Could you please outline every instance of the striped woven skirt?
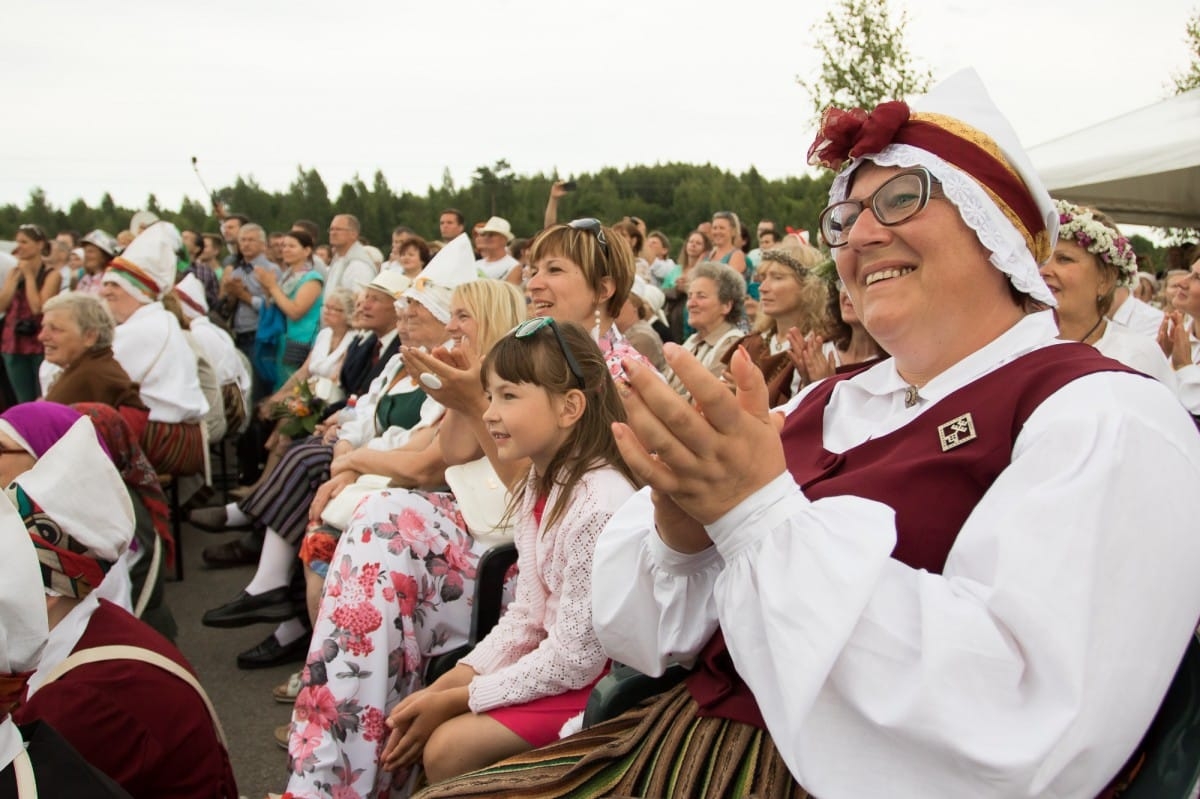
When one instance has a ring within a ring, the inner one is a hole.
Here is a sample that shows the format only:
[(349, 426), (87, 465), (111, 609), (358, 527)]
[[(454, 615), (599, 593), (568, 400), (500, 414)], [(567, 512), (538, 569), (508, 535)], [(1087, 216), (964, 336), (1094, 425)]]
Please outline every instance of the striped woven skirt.
[(204, 434), (199, 423), (171, 423), (147, 421), (141, 439), (142, 448), (157, 473), (181, 476), (205, 473), (206, 468)]
[(300, 545), (307, 527), (309, 508), (320, 486), (329, 479), (334, 447), (324, 443), (319, 436), (311, 436), (293, 443), (260, 486), (239, 504), (240, 509), (259, 523), (272, 529), (291, 544)]
[(665, 693), (617, 717), (542, 748), (504, 760), (492, 766), (426, 788), (417, 799), (448, 799), (452, 797), (517, 797), (535, 799), (554, 797), (692, 797), (707, 799), (732, 799), (739, 797), (806, 799), (810, 795), (795, 782), (766, 731), (739, 722), (696, 715), (697, 706), (683, 683)]

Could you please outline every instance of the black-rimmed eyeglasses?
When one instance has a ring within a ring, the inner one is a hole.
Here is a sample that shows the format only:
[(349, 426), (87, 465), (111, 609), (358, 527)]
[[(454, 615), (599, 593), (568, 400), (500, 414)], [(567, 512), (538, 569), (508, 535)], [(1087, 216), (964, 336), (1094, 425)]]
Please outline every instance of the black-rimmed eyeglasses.
[(940, 188), (940, 184), (925, 168), (914, 168), (895, 175), (877, 188), (873, 193), (863, 200), (846, 200), (830, 205), (821, 213), (820, 220), (821, 235), (830, 248), (837, 248), (847, 244), (850, 232), (865, 207), (870, 209), (880, 225), (889, 227), (901, 224), (919, 213)]

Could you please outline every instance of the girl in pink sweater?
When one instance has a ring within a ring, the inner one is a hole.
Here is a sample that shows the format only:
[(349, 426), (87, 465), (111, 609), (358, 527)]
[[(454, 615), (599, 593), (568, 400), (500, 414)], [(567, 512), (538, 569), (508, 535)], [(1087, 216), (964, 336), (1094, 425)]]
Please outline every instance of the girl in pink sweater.
[(611, 515), (635, 491), (635, 479), (617, 451), (610, 424), (626, 417), (601, 351), (581, 326), (541, 316), (525, 322), (494, 346), (483, 362), (481, 376), (491, 404), (483, 418), (496, 448), (489, 454), (501, 475), (519, 470), (508, 514), (515, 520), (519, 570), (515, 596), (504, 617), (474, 651), (427, 688), (410, 694), (391, 711), (387, 723), (392, 730), (383, 754), (383, 768), (394, 769), (422, 761), (429, 781), (440, 781), (556, 740), (564, 724), (582, 713), (591, 688), (607, 669), (607, 659), (593, 631), (591, 611), (591, 569), (595, 540)]

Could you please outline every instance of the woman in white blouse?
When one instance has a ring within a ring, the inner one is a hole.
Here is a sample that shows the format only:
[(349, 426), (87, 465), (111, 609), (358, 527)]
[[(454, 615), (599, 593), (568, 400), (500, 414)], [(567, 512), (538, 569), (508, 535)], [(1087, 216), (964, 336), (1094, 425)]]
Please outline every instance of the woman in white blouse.
[(1175, 379), (1167, 359), (1153, 340), (1111, 320), (1109, 316), (1116, 290), (1122, 286), (1131, 286), (1137, 282), (1137, 259), (1131, 243), (1102, 212), (1060, 200), (1055, 203), (1059, 214), (1059, 237), (1051, 257), (1041, 268), (1041, 274), (1058, 303), (1054, 311), (1061, 339), (1089, 343), (1102, 353), (1159, 380), (1174, 389)]
[[(349, 289), (339, 288), (334, 290), (325, 298), (321, 316), (322, 326), (305, 361), (276, 392), (260, 403), (258, 412), (261, 418), (269, 420), (275, 407), (289, 397), (299, 384), (306, 381), (314, 397), (328, 403), (339, 402), (344, 396), (339, 384), (339, 376), (343, 359), (354, 336), (350, 323), (353, 316), (355, 296)], [(278, 424), (265, 444), (268, 460), (258, 480), (253, 485), (235, 488), (231, 494), (239, 498), (247, 497), (266, 479), (290, 444), (292, 439), (281, 434)]]
[[(1200, 509), (1200, 439), (1170, 391), (1077, 343), (1059, 341), (1052, 313), (1026, 313), (1027, 302), (1056, 303), (1037, 271), (1052, 249), (1058, 216), (1021, 146), (973, 73), (954, 75), (923, 100), (919, 113), (896, 101), (867, 112), (828, 110), (809, 159), (840, 171), (820, 226), (863, 323), (892, 358), (812, 385), (777, 414), (769, 412), (761, 376), (741, 353), (731, 362), (736, 396), (687, 353), (669, 345), (667, 358), (700, 407), (691, 408), (644, 369), (629, 370), (628, 425), (613, 425), (624, 457), (649, 486), (618, 511), (598, 541), (593, 573), (593, 609), (599, 638), (612, 658), (654, 675), (673, 662), (696, 666), (693, 677), (658, 700), (512, 764), (498, 763), (495, 784), (477, 774), (422, 796), (558, 795), (602, 784), (611, 794), (634, 794), (668, 774), (672, 784), (773, 796), (867, 797), (1095, 797), (1123, 769), (1153, 717), (1200, 617), (1200, 538), (1192, 534)], [(1170, 495), (1170, 503), (1145, 503), (1148, 495)]]

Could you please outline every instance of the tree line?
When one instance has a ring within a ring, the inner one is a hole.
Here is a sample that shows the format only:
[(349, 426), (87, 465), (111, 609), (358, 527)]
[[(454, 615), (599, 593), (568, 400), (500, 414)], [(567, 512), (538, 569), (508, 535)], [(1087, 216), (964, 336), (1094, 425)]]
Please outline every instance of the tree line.
[[(335, 213), (352, 213), (359, 219), (366, 239), (385, 248), (396, 225), (406, 225), (426, 237), (437, 238), (439, 212), (449, 207), (460, 209), (470, 224), (497, 215), (509, 220), (516, 235), (531, 235), (541, 228), (549, 190), (557, 175), (516, 175), (505, 160), (477, 168), (468, 185), (456, 186), (447, 172), (440, 186), (430, 187), (424, 195), (392, 188), (379, 170), (368, 184), (357, 176), (332, 194), (316, 168), (298, 167), (295, 179), (285, 191), (269, 191), (250, 177), (238, 177), (234, 183), (213, 192), (230, 213), (240, 213), (270, 230), (287, 230), (296, 219), (309, 219), (325, 226)], [(815, 230), (818, 215), (826, 203), (832, 175), (789, 177), (772, 181), (752, 167), (740, 175), (709, 165), (671, 163), (606, 169), (576, 176), (577, 189), (559, 202), (560, 221), (591, 215), (608, 223), (633, 215), (670, 237), (675, 248), (696, 225), (719, 210), (734, 210), (752, 232), (758, 219), (774, 219), (778, 225)], [(49, 205), (42, 189), (33, 189), (25, 206), (0, 205), (0, 236), (11, 235), (19, 223), (37, 223), (52, 232), (67, 229), (85, 232), (99, 227), (114, 235), (128, 226), (131, 215), (138, 209), (118, 206), (107, 193), (95, 208), (79, 198), (64, 209)], [(209, 206), (186, 197), (178, 209), (163, 208), (152, 193), (144, 207), (180, 227), (215, 232), (218, 226)]]

